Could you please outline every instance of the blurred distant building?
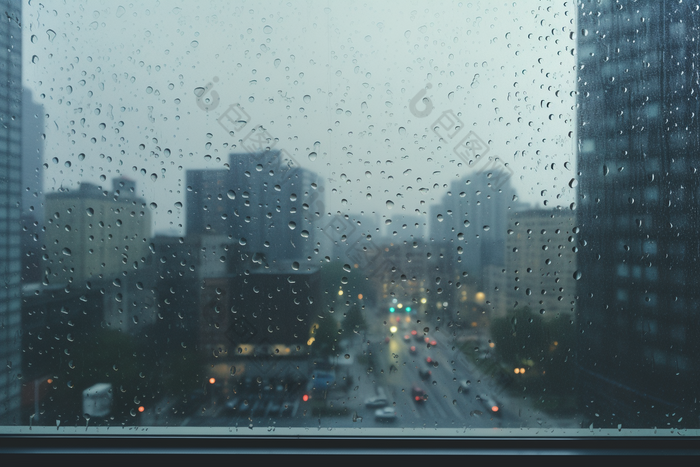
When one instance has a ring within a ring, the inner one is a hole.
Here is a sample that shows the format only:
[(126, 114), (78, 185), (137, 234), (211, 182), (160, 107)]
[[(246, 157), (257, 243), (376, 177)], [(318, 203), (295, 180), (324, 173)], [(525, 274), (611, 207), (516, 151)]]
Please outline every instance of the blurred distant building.
[(505, 257), (505, 274), (493, 273), (501, 278), (497, 302), (500, 308), (494, 310), (499, 315), (504, 316), (510, 310), (527, 307), (536, 313), (542, 314), (544, 319), (564, 317), (573, 318), (576, 289), (574, 274), (576, 270), (576, 255), (574, 251), (576, 237), (573, 232), (577, 219), (572, 211), (546, 210), (527, 210), (518, 212), (511, 212), (508, 217), (508, 234), (506, 238)]
[(27, 421), (32, 414), (32, 423), (44, 424), (49, 420), (54, 422), (56, 414), (51, 409), (60, 411), (61, 404), (66, 401), (56, 401), (50, 397), (50, 387), (55, 379), (61, 381), (70, 379), (70, 368), (64, 363), (65, 347), (56, 343), (79, 343), (89, 341), (91, 336), (103, 321), (103, 308), (106, 297), (99, 288), (67, 290), (64, 285), (55, 285), (45, 286), (40, 283), (27, 283), (22, 286), (22, 325), (21, 348), (24, 356), (22, 368), (22, 396), (23, 416)]
[(201, 281), (199, 330), (201, 350), (205, 356), (232, 359), (239, 358), (250, 359), (255, 365), (263, 365), (266, 359), (278, 357), (307, 357), (314, 324), (323, 311), (320, 268), (292, 271), (281, 267), (253, 267), (245, 273), (206, 277)]
[(113, 179), (113, 191), (108, 191), (89, 183), (82, 183), (77, 190), (50, 193), (46, 195), (46, 254), (48, 258), (44, 265), (47, 269), (46, 279), (50, 283), (60, 284), (75, 283), (82, 287), (86, 280), (122, 278), (124, 271), (134, 272), (145, 265), (149, 250), (151, 223), (151, 214), (145, 200), (135, 195), (135, 183), (124, 178)]
[[(328, 221), (324, 204), (324, 182), (315, 173), (297, 166), (280, 151), (269, 151), (261, 154), (230, 154), (230, 168), (219, 170), (191, 170), (187, 171), (186, 230), (185, 244), (195, 245), (192, 265), (196, 271), (199, 349), (204, 358), (227, 362), (252, 374), (270, 373), (279, 376), (290, 368), (276, 367), (276, 357), (307, 359), (314, 318), (322, 314), (323, 303), (320, 268), (309, 267), (309, 258), (318, 261), (322, 243), (329, 245), (321, 224)], [(182, 270), (174, 261), (168, 269)]]
[[(502, 266), (488, 265), (484, 267), (483, 277), (484, 283), (483, 289), (485, 304), (492, 316), (503, 316), (508, 310), (512, 308), (512, 304), (509, 300), (507, 286), (510, 285), (507, 274), (506, 264)], [(506, 251), (506, 262), (508, 258), (508, 251)]]
[(324, 182), (313, 172), (296, 166), (285, 160), (280, 151), (271, 151), (261, 154), (230, 154), (230, 168), (215, 170), (187, 170), (186, 221), (187, 236), (200, 235), (221, 235), (228, 236), (241, 246), (241, 250), (264, 256), (272, 265), (291, 260), (304, 260), (312, 254), (318, 240), (315, 225), (325, 211), (323, 202)]
[(163, 335), (168, 347), (172, 349), (183, 348), (194, 349), (199, 343), (199, 305), (201, 286), (199, 280), (199, 259), (202, 253), (199, 237), (176, 237), (157, 235), (153, 238), (154, 248), (154, 272), (157, 285), (155, 291), (156, 297), (155, 310), (157, 317), (158, 332)]
[(494, 187), (487, 173), (479, 172), (457, 181), (453, 181), (448, 192), (444, 195), (439, 204), (432, 206), (430, 210), (430, 235), (431, 241), (445, 245), (450, 249), (450, 256), (453, 260), (452, 268), (455, 282), (464, 272), (483, 287), (484, 269), (487, 265), (503, 266), (505, 245), (507, 230), (506, 225), (509, 214), (525, 206), (517, 200), (514, 189), (508, 180), (498, 187)]
[(22, 107), (22, 222), (21, 250), (22, 258), (22, 282), (38, 282), (41, 278), (41, 247), (44, 242), (42, 225), (44, 216), (43, 176), (44, 138), (44, 107), (34, 101), (31, 91), (23, 87)]
[(31, 90), (23, 87), (22, 105), (22, 215), (32, 217), (40, 222), (44, 220), (43, 194), (44, 130), (44, 106), (35, 102)]
[(426, 213), (415, 213), (411, 215), (401, 214), (396, 213), (391, 215), (387, 215), (386, 220), (383, 224), (384, 237), (388, 238), (395, 243), (402, 241), (408, 241), (410, 242), (423, 240), (427, 234), (429, 221)]
[(324, 216), (318, 224), (320, 232), (319, 241), (322, 245), (330, 245), (331, 259), (354, 265), (363, 270), (367, 269), (374, 257), (379, 252), (380, 222), (379, 215), (373, 212), (347, 213), (336, 212), (333, 216)]

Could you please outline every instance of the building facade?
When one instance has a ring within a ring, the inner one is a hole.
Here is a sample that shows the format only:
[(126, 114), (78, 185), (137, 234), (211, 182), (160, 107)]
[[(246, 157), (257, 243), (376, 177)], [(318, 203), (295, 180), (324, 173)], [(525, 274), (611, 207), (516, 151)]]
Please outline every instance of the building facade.
[(579, 145), (578, 164), (580, 173), (578, 214), (580, 230), (578, 313), (579, 339), (577, 357), (581, 403), (587, 423), (602, 427), (699, 427), (697, 389), (700, 383), (700, 289), (696, 284), (700, 250), (698, 246), (700, 185), (696, 170), (700, 153), (698, 118), (698, 38), (700, 14), (694, 5), (664, 0), (625, 1), (580, 1), (578, 13), (578, 95)]
[(144, 266), (149, 253), (151, 214), (145, 200), (136, 196), (134, 183), (126, 179), (113, 179), (113, 190), (109, 191), (89, 183), (82, 183), (77, 190), (46, 194), (46, 205), (45, 236), (48, 274), (44, 278), (50, 283), (68, 284), (73, 283), (83, 285), (86, 280), (112, 279), (127, 271), (136, 271)]
[(187, 235), (228, 235), (241, 246), (241, 250), (256, 254), (276, 263), (307, 258), (318, 245), (315, 227), (324, 212), (323, 200), (324, 182), (313, 172), (296, 166), (290, 167), (283, 163), (281, 154), (277, 150), (261, 154), (230, 154), (230, 168), (219, 170), (191, 170), (187, 171), (186, 222)]
[(3, 285), (0, 289), (0, 361), (4, 362), (0, 375), (0, 421), (10, 423), (19, 422), (20, 392), (21, 355), (20, 351), (21, 337), (21, 261), (20, 254), (21, 178), (22, 162), (21, 139), (21, 103), (22, 97), (21, 74), (21, 2), (12, 0), (5, 0), (1, 2), (4, 14), (0, 26), (0, 207), (0, 279)]
[(527, 307), (533, 312), (540, 314), (544, 319), (557, 318), (573, 318), (575, 308), (576, 282), (574, 275), (576, 271), (576, 238), (574, 232), (576, 218), (573, 212), (557, 210), (526, 210), (511, 213), (508, 218), (508, 232), (505, 249), (505, 275), (499, 276), (505, 279), (501, 294), (505, 295), (505, 307), (498, 310), (498, 314), (504, 315), (510, 310)]

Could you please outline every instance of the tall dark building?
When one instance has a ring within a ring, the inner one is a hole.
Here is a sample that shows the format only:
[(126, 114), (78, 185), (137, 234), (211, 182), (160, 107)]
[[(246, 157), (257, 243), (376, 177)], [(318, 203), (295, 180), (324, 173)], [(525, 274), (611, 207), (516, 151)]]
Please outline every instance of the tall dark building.
[(22, 97), (21, 74), (21, 2), (14, 0), (4, 0), (0, 3), (3, 16), (0, 26), (0, 208), (0, 281), (3, 285), (0, 289), (0, 361), (4, 362), (0, 376), (0, 423), (17, 422), (20, 404), (20, 381), (17, 375), (21, 373), (21, 355), (20, 351), (21, 337), (21, 287), (20, 280), (21, 262), (20, 253), (21, 177), (22, 160), (21, 141), (21, 101)]
[(203, 234), (227, 235), (240, 244), (242, 251), (261, 256), (267, 261), (302, 260), (310, 255), (314, 247), (315, 232), (314, 225), (323, 213), (323, 182), (313, 172), (285, 163), (279, 151), (270, 151), (262, 154), (230, 154), (230, 169), (216, 170), (191, 170), (187, 172), (187, 199), (186, 229), (188, 236)]
[(584, 0), (579, 6), (578, 83), (580, 200), (579, 211), (580, 241), (577, 322), (580, 328), (577, 359), (582, 409), (586, 415), (584, 423), (602, 427), (699, 427), (698, 390), (700, 379), (700, 291), (696, 284), (700, 249), (698, 241), (700, 185), (697, 169), (700, 159), (698, 56), (700, 13), (695, 4), (666, 0), (648, 0), (632, 2)]

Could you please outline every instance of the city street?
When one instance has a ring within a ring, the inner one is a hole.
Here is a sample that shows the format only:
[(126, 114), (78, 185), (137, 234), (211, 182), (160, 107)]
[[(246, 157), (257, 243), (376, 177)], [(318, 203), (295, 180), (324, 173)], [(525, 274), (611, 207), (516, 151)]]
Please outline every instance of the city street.
[[(354, 357), (351, 370), (352, 382), (344, 389), (330, 389), (326, 396), (327, 415), (313, 415), (312, 402), (303, 400), (304, 390), (274, 395), (269, 390), (250, 394), (240, 394), (227, 400), (208, 400), (201, 409), (181, 420), (181, 426), (213, 426), (248, 427), (253, 426), (280, 427), (284, 426), (341, 428), (372, 427), (427, 428), (550, 428), (578, 427), (581, 423), (573, 419), (556, 419), (537, 412), (526, 401), (507, 395), (491, 377), (483, 377), (450, 341), (449, 337), (440, 333), (430, 334), (418, 329), (415, 336), (410, 333), (418, 327), (403, 322), (400, 329), (386, 340), (387, 335), (381, 332), (367, 333), (362, 343), (359, 336), (349, 347)], [(376, 407), (367, 407), (365, 401), (379, 394), (385, 395), (389, 407), (395, 409), (396, 419), (377, 420), (375, 416)], [(144, 417), (144, 423), (155, 423), (152, 418)], [(488, 409), (495, 403), (498, 407), (495, 413)], [(416, 391), (425, 393), (416, 401)], [(362, 363), (363, 356), (369, 363)], [(423, 340), (429, 336), (428, 344)]]

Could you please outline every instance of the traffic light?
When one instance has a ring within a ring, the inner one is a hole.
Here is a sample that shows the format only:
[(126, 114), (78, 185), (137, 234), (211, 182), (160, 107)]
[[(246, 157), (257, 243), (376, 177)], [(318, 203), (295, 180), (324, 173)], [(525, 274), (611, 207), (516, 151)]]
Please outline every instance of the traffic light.
[(395, 308), (394, 307), (390, 307), (389, 310), (392, 314), (393, 313), (395, 312)]
[(406, 312), (411, 312), (411, 307), (406, 307)]

